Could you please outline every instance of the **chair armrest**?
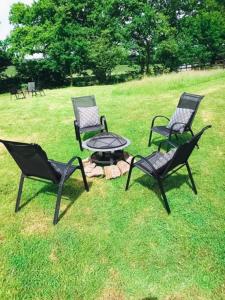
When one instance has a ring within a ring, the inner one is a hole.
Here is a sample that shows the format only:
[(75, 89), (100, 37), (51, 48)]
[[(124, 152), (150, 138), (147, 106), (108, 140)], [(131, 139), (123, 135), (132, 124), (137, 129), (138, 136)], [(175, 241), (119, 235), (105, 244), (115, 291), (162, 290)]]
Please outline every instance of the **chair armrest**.
[(80, 131), (80, 127), (77, 120), (74, 120), (74, 124), (75, 130), (79, 132)]
[(62, 178), (61, 180), (65, 181), (64, 180), (69, 169), (72, 165), (75, 160), (77, 159), (79, 164), (79, 167), (80, 169), (83, 168), (83, 164), (81, 158), (77, 156), (72, 157), (68, 162), (67, 161), (66, 167), (63, 173)]
[(100, 122), (102, 125), (103, 121), (106, 121), (106, 118), (103, 114), (100, 118)]
[[(157, 171), (153, 165), (153, 164), (149, 162), (146, 158), (141, 155), (137, 155), (133, 157), (131, 161), (131, 167), (133, 167), (134, 162), (135, 158), (140, 158), (140, 160), (144, 160), (152, 169), (155, 176), (157, 176)], [(153, 152), (152, 155), (156, 153), (157, 152)]]
[(162, 115), (158, 115), (156, 116), (152, 119), (151, 128), (155, 127), (154, 126), (155, 120), (159, 118), (163, 118), (169, 121), (171, 120), (167, 117)]
[(104, 125), (106, 131), (108, 132), (108, 128), (106, 118), (103, 114), (100, 118), (100, 121), (101, 125)]
[(181, 127), (184, 127), (184, 130), (187, 125), (186, 123), (180, 122), (176, 122), (174, 123), (173, 124), (170, 129), (170, 134), (172, 134), (172, 131), (176, 131), (173, 129), (177, 124), (182, 124), (183, 126)]

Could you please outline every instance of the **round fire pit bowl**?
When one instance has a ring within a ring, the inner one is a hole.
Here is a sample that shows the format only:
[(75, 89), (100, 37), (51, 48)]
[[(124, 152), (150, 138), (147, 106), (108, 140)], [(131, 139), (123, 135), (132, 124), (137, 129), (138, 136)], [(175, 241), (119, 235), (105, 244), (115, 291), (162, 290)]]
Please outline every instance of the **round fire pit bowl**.
[(130, 145), (130, 141), (126, 138), (120, 136), (114, 133), (108, 132), (102, 132), (91, 138), (87, 140), (82, 143), (83, 148), (84, 148), (93, 152), (94, 152), (91, 156), (91, 160), (95, 163), (101, 165), (111, 165), (115, 163), (119, 160), (123, 160), (123, 149)]

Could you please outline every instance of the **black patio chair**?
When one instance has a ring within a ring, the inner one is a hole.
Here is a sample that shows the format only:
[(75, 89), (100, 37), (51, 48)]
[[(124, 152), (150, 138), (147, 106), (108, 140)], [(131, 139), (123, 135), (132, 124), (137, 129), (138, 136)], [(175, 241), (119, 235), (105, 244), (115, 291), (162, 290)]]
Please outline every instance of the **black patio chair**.
[[(82, 133), (88, 132), (101, 131), (101, 132), (105, 131), (108, 132), (108, 129), (106, 120), (105, 116), (100, 116), (102, 117), (98, 118), (98, 122), (92, 123), (92, 117), (89, 111), (89, 108), (97, 107), (96, 104), (95, 96), (84, 96), (80, 97), (72, 97), (72, 102), (75, 116), (74, 125), (76, 140), (79, 142), (80, 150), (83, 151), (81, 136)], [(87, 114), (86, 112), (85, 117), (83, 113), (83, 119), (81, 119), (80, 115), (79, 108), (86, 108)], [(82, 126), (82, 123), (85, 123), (85, 126)]]
[[(195, 135), (188, 141), (178, 147), (173, 149), (166, 153), (160, 152), (161, 147), (163, 143), (167, 143), (171, 144), (168, 140), (161, 143), (158, 148), (158, 151), (153, 152), (152, 154), (146, 157), (140, 156), (142, 155), (137, 155), (134, 157), (132, 159), (125, 189), (128, 190), (130, 180), (132, 171), (135, 166), (146, 174), (151, 176), (155, 178), (158, 183), (161, 194), (164, 201), (165, 207), (169, 215), (170, 211), (171, 212), (165, 192), (162, 184), (163, 180), (179, 170), (180, 169), (185, 166), (187, 169), (194, 193), (197, 194), (197, 190), (195, 185), (190, 166), (188, 160), (192, 152), (205, 130), (211, 127), (211, 125), (208, 125)], [(136, 163), (135, 158), (141, 158)]]
[(10, 91), (10, 99), (11, 97), (11, 100), (14, 95), (17, 100), (21, 99), (25, 99), (26, 97), (24, 92), (23, 91), (23, 90), (15, 88), (11, 88)]
[(33, 95), (31, 96), (36, 95), (37, 95), (35, 88), (35, 82), (28, 82), (27, 86), (27, 90), (28, 94), (30, 93)]
[(33, 98), (33, 96), (35, 96), (39, 95), (38, 94), (42, 96), (46, 95), (45, 94), (44, 90), (43, 89), (40, 84), (37, 84), (36, 86), (35, 82), (28, 82), (27, 89), (28, 94), (31, 93)]
[(45, 92), (41, 83), (39, 81), (36, 86), (36, 92), (40, 94), (41, 96), (45, 96)]
[[(205, 97), (199, 95), (191, 94), (184, 92), (181, 96), (175, 112), (171, 119), (167, 117), (162, 115), (158, 115), (153, 118), (151, 125), (148, 146), (151, 146), (152, 134), (153, 132), (157, 133), (168, 138), (169, 141), (171, 141), (171, 138), (174, 134), (178, 141), (178, 135), (186, 132), (190, 132), (193, 137), (194, 135), (193, 131), (191, 127), (201, 101)], [(170, 122), (167, 125), (155, 126), (155, 121), (159, 118), (163, 118)]]
[[(31, 179), (38, 180), (42, 179), (43, 182), (49, 181), (53, 183), (58, 185), (58, 191), (53, 222), (54, 226), (58, 221), (62, 193), (64, 182), (73, 174), (75, 170), (79, 169), (81, 172), (84, 184), (86, 191), (89, 191), (89, 189), (83, 167), (82, 161), (80, 157), (75, 156), (70, 160), (66, 163), (62, 163), (54, 160), (49, 160), (46, 153), (40, 146), (36, 144), (32, 144), (22, 143), (12, 141), (0, 140), (4, 144), (6, 148), (17, 164), (22, 172), (21, 174), (18, 193), (15, 208), (15, 212), (18, 212), (20, 208), (20, 203), (23, 185), (25, 178)], [(78, 165), (74, 166), (73, 162), (78, 159)]]

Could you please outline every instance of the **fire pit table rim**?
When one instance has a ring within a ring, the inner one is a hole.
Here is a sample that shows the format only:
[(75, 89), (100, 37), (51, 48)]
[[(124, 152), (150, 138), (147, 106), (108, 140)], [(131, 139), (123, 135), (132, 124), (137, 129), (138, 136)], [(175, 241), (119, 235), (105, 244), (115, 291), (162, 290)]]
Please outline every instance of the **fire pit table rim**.
[[(124, 149), (125, 148), (130, 145), (130, 140), (124, 137), (122, 137), (117, 134), (110, 132), (102, 132), (104, 133), (100, 133), (93, 137), (83, 142), (82, 145), (84, 148), (93, 152), (93, 151), (98, 152), (113, 152)], [(94, 141), (94, 140), (98, 142), (99, 141), (100, 143), (102, 139), (104, 146), (100, 147), (90, 146), (90, 142)], [(105, 144), (104, 141), (107, 139), (112, 141), (109, 141), (108, 145)], [(118, 146), (116, 144), (116, 140), (119, 141)], [(113, 143), (112, 144), (113, 140), (114, 138), (115, 142)], [(110, 146), (110, 142), (111, 143), (111, 148)], [(112, 146), (112, 145), (116, 145), (114, 146)], [(119, 144), (120, 142), (120, 146)]]
[(102, 132), (91, 138), (87, 140), (82, 143), (83, 148), (84, 148), (93, 152), (94, 152), (91, 156), (92, 161), (96, 163), (96, 164), (105, 165), (111, 165), (113, 164), (120, 159), (123, 159), (123, 149), (130, 145), (130, 140), (126, 138), (120, 136), (114, 133), (110, 132)]

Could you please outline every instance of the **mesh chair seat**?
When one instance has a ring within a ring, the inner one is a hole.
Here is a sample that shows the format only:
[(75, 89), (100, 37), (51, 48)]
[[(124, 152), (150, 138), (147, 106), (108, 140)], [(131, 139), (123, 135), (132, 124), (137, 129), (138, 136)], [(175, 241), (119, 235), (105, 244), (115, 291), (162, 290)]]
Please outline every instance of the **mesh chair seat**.
[[(169, 136), (171, 130), (165, 126), (156, 126), (152, 128), (152, 131), (160, 134), (167, 137)], [(172, 132), (174, 133), (178, 133), (178, 131), (173, 130)]]
[(150, 164), (147, 163), (147, 161), (151, 163), (157, 172), (159, 174), (163, 172), (167, 166), (168, 164), (172, 159), (176, 151), (176, 148), (175, 148), (166, 153), (159, 152), (155, 152), (144, 158), (147, 160), (142, 159), (135, 163), (134, 162), (134, 166), (135, 166), (144, 172), (144, 173), (151, 174), (154, 172)]
[(102, 126), (101, 124), (97, 126), (92, 126), (88, 127), (80, 128), (80, 133), (90, 132), (95, 131), (103, 130), (105, 128), (103, 124)]
[[(63, 175), (65, 170), (67, 166), (67, 164), (65, 163), (58, 162), (53, 160), (49, 160), (49, 161), (51, 165), (57, 173), (61, 176)], [(76, 165), (76, 167), (72, 165), (73, 166), (70, 166), (66, 174), (66, 179), (72, 175), (74, 171), (78, 168)]]

